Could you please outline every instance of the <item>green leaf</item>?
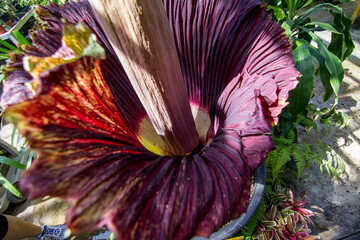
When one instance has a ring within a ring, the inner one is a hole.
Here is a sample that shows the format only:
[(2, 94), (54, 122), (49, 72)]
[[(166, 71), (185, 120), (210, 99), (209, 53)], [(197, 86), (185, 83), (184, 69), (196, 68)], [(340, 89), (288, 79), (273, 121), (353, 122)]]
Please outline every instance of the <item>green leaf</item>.
[(289, 21), (286, 21), (282, 23), (281, 27), (285, 29), (285, 33), (288, 38), (291, 36), (292, 32), (291, 27), (288, 22)]
[(6, 164), (14, 167), (20, 169), (24, 169), (26, 168), (24, 164), (19, 163), (9, 158), (2, 156), (0, 156), (0, 163)]
[(285, 14), (283, 10), (279, 7), (273, 6), (268, 6), (268, 9), (272, 9), (275, 17), (278, 22), (283, 19), (285, 18)]
[(275, 221), (261, 221), (261, 224), (265, 226), (266, 227), (272, 227), (277, 225)]
[(0, 173), (0, 183), (8, 190), (14, 195), (20, 198), (23, 197), (22, 193), (12, 184)]
[(319, 51), (319, 52), (324, 58), (326, 67), (328, 70), (330, 74), (330, 83), (337, 98), (338, 94), (339, 88), (341, 82), (344, 77), (344, 70), (341, 62), (338, 57), (328, 50), (325, 45), (322, 41), (318, 36), (311, 32), (309, 32), (309, 33), (317, 44)]
[(331, 10), (335, 12), (341, 13), (343, 12), (341, 8), (335, 5), (328, 3), (321, 3), (323, 4), (318, 4), (311, 8), (301, 13), (295, 21), (296, 25), (302, 25), (300, 24), (304, 23), (305, 19), (312, 14), (318, 11), (325, 10), (329, 11)]
[(7, 59), (10, 57), (6, 54), (0, 54), (0, 59)]
[(355, 47), (355, 46), (350, 33), (351, 20), (343, 13), (339, 13), (334, 11), (331, 11), (331, 13), (334, 17), (334, 21), (335, 27), (341, 34), (334, 32), (332, 34), (332, 39), (330, 44), (327, 48), (333, 53), (342, 61), (343, 61), (350, 56), (353, 51)]
[(16, 128), (17, 127), (13, 126), (11, 137), (11, 145), (14, 145), (14, 139), (16, 132)]
[(9, 50), (4, 48), (0, 48), (0, 51), (6, 53), (8, 53)]
[(314, 1), (312, 0), (308, 0), (305, 4), (301, 6), (301, 9), (300, 7), (296, 13), (297, 15), (300, 11), (300, 10), (306, 7), (312, 3)]
[(16, 50), (18, 49), (11, 44), (5, 41), (0, 39), (0, 44), (7, 48), (11, 50)]
[(342, 33), (335, 29), (332, 25), (328, 23), (316, 22), (312, 22), (304, 25), (306, 26), (306, 27), (314, 25), (314, 24), (317, 25), (323, 29), (326, 30), (330, 31), (334, 33), (342, 35)]
[(297, 132), (294, 123), (295, 119), (289, 115), (288, 108), (284, 108), (279, 118), (279, 126), (281, 127), (280, 132), (281, 130), (281, 135), (285, 138), (287, 138), (290, 134), (291, 136), (290, 132), (293, 132), (295, 128), (295, 137), (292, 141), (297, 142)]
[(265, 185), (265, 193), (274, 194), (274, 193), (269, 185)]
[(31, 43), (18, 31), (13, 31), (13, 34), (14, 36), (20, 44), (24, 44), (27, 45)]
[[(0, 114), (1, 118), (0, 128), (2, 128), (4, 125), (4, 120), (3, 113), (5, 112), (3, 112)], [(4, 78), (4, 75), (2, 74), (0, 75), (1, 81), (2, 82)]]
[(299, 83), (297, 87), (293, 90), (289, 92), (289, 96), (288, 100), (289, 102), (288, 109), (291, 115), (295, 116), (305, 110), (312, 96), (315, 73), (314, 66), (314, 60), (309, 50), (309, 43), (304, 40), (296, 40), (293, 51), (293, 58), (296, 67), (302, 75), (299, 79)]
[[(304, 39), (308, 42), (311, 43), (312, 39), (312, 38), (309, 34), (308, 32), (310, 31), (309, 28), (310, 26), (310, 28), (314, 28), (316, 26), (314, 25), (308, 24), (311, 23), (311, 18), (309, 17), (307, 18), (306, 18), (302, 24), (307, 24), (308, 28), (303, 28), (307, 30), (303, 31), (302, 31), (297, 34), (297, 38), (300, 39)], [(293, 27), (295, 28), (299, 27), (297, 26)], [(295, 25), (295, 22), (294, 23)]]
[(325, 102), (330, 99), (330, 98), (334, 92), (330, 82), (330, 73), (326, 66), (325, 59), (320, 53), (318, 49), (312, 46), (310, 46), (310, 51), (313, 57), (315, 57), (319, 65), (320, 77), (323, 87), (322, 102)]
[(285, 0), (286, 6), (287, 4), (288, 12), (288, 18), (292, 19), (295, 15), (295, 13), (298, 1), (296, 0)]

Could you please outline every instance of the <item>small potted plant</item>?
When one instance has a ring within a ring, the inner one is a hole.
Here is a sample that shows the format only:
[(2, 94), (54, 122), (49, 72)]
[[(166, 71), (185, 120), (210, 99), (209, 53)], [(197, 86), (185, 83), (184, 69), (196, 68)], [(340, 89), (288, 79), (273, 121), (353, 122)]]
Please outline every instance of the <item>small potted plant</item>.
[(11, 202), (15, 204), (20, 203), (26, 200), (26, 198), (18, 189), (18, 181), (20, 177), (21, 171), (25, 169), (27, 160), (29, 155), (26, 149), (19, 151), (17, 149), (1, 139), (0, 140), (0, 213), (4, 212)]
[[(12, 27), (14, 26), (15, 20), (12, 14), (13, 13), (17, 11), (17, 10), (14, 6), (10, 1), (6, 1), (2, 0), (0, 2), (0, 18), (1, 24), (5, 27)], [(3, 23), (5, 23), (5, 26), (4, 25)]]

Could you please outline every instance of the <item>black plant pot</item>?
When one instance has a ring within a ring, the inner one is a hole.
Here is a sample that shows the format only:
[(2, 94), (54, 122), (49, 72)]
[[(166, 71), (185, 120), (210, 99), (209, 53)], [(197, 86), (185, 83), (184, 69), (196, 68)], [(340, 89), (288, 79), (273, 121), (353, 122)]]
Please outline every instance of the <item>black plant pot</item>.
[(13, 26), (15, 21), (14, 22), (14, 18), (7, 12), (3, 12), (5, 13), (0, 14), (0, 20), (4, 23), (8, 25), (10, 27), (12, 27)]
[[(21, 203), (27, 200), (27, 197), (24, 195), (20, 198), (14, 195), (8, 190), (6, 190), (6, 197), (10, 203), (17, 204)], [(15, 182), (13, 185), (18, 188), (19, 186), (19, 182)]]
[(25, 5), (27, 6), (21, 7), (21, 10), (18, 10), (15, 14), (15, 15), (19, 20), (25, 15), (26, 15), (27, 12), (31, 9), (30, 5)]
[(28, 5), (24, 6), (24, 7), (20, 4), (16, 2), (13, 3), (13, 4), (17, 11), (15, 12), (20, 12), (25, 8), (28, 6), (30, 5)]
[(239, 230), (245, 226), (254, 214), (259, 206), (261, 202), (265, 188), (266, 180), (266, 168), (264, 162), (257, 170), (255, 178), (255, 182), (253, 191), (250, 200), (246, 213), (242, 214), (239, 218), (235, 219), (226, 225), (216, 232), (212, 233), (209, 238), (197, 237), (192, 238), (192, 240), (223, 240), (228, 238), (236, 234)]

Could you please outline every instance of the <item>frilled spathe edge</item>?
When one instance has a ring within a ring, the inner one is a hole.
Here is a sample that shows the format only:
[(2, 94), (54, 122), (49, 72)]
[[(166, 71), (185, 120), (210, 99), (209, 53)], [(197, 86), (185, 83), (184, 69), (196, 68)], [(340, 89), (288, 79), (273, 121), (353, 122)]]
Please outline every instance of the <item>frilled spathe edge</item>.
[[(121, 239), (188, 239), (195, 235), (207, 236), (246, 210), (249, 199), (251, 177), (259, 165), (265, 161), (268, 152), (273, 149), (269, 126), (276, 122), (276, 117), (285, 106), (288, 91), (295, 87), (298, 74), (291, 59), (291, 46), (282, 33), (281, 28), (271, 21), (257, 1), (164, 1), (177, 44), (179, 57), (191, 103), (203, 109), (208, 110), (213, 134), (207, 146), (187, 156), (165, 157), (149, 152), (141, 145), (136, 136), (138, 124), (145, 115), (118, 62), (114, 56), (86, 1), (71, 2), (59, 7), (52, 6), (39, 8), (39, 16), (46, 26), (35, 32), (33, 36), (38, 48), (28, 46), (24, 54), (44, 58), (54, 56), (66, 57), (58, 52), (62, 45), (61, 40), (46, 44), (55, 36), (61, 36), (64, 25), (60, 20), (63, 16), (71, 24), (77, 24), (80, 20), (94, 32), (100, 45), (104, 48), (107, 60), (97, 60), (90, 55), (76, 57), (70, 61), (54, 65), (36, 75), (36, 84), (31, 84), (33, 88), (19, 89), (20, 101), (9, 104), (6, 115), (18, 128), (38, 155), (32, 166), (25, 174), (21, 186), (30, 197), (59, 196), (72, 203), (67, 224), (74, 233), (94, 230), (106, 224)], [(35, 80), (17, 65), (19, 77), (8, 78), (9, 83), (16, 81), (26, 87)], [(197, 48), (199, 38), (193, 42), (191, 38), (203, 23), (206, 30), (201, 36), (210, 36), (201, 48)], [(212, 21), (206, 20), (214, 14), (219, 17)], [(41, 92), (26, 91), (36, 88)], [(203, 66), (195, 71), (193, 66)], [(197, 74), (187, 74), (192, 71)]]

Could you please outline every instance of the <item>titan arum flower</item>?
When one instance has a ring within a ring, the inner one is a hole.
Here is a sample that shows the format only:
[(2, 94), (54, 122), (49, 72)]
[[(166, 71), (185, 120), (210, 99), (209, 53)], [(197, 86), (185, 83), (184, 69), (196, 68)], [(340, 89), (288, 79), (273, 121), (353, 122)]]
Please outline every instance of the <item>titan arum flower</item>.
[(121, 239), (189, 239), (193, 236), (207, 236), (246, 211), (250, 196), (251, 178), (273, 148), (270, 127), (277, 123), (277, 117), (285, 106), (289, 91), (296, 87), (298, 74), (294, 66), (290, 44), (280, 27), (270, 19), (259, 0), (146, 0), (93, 1), (93, 9), (87, 1), (71, 2), (61, 6), (35, 7), (39, 24), (32, 34), (33, 45), (23, 46), (23, 50), (12, 55), (12, 62), (4, 69), (6, 80), (1, 104), (6, 107), (6, 116), (18, 129), (37, 153), (37, 158), (22, 177), (22, 189), (32, 198), (49, 195), (61, 197), (72, 204), (68, 217), (68, 225), (73, 234), (93, 230), (105, 225)]

